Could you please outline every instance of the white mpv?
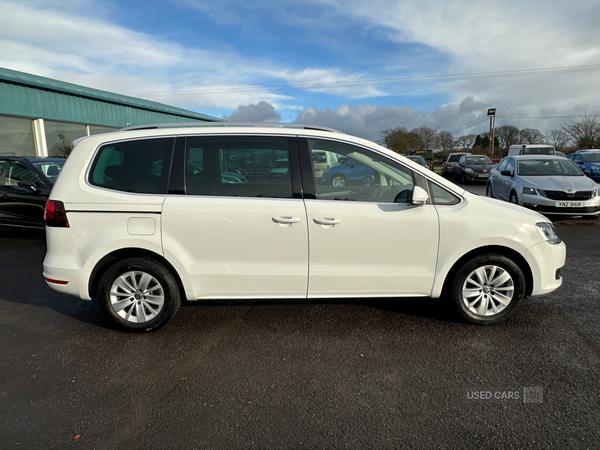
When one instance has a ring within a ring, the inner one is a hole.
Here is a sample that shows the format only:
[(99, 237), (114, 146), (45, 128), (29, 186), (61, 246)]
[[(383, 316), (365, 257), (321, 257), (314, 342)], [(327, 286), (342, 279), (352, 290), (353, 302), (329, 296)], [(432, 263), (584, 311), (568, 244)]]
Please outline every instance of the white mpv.
[[(549, 293), (561, 285), (560, 268), (564, 265), (566, 250), (549, 219), (521, 207), (470, 193), (421, 166), (374, 143), (325, 128), (287, 125), (233, 126), (228, 124), (188, 127), (177, 125), (144, 126), (83, 138), (72, 151), (50, 195), (46, 210), (47, 253), (42, 271), (50, 288), (85, 299), (97, 298), (103, 311), (119, 327), (133, 331), (148, 331), (159, 328), (172, 318), (183, 300), (226, 299), (267, 299), (393, 297), (444, 297), (451, 302), (461, 318), (475, 324), (493, 324), (509, 318), (527, 296)], [(314, 163), (323, 152), (333, 153), (338, 164), (315, 173)]]

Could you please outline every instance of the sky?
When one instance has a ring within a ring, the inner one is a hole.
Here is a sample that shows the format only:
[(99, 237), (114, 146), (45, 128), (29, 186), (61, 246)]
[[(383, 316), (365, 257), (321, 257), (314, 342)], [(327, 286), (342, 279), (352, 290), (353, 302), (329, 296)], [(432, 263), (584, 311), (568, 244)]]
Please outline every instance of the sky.
[(409, 129), (424, 125), (458, 135), (482, 133), (488, 129), (487, 107), (497, 108), (496, 126), (507, 124), (550, 131), (586, 116), (600, 115), (600, 0), (507, 0), (499, 1), (477, 0), (256, 0), (252, 2), (233, 0), (119, 0), (0, 0), (0, 67), (31, 73), (77, 84), (161, 102), (231, 121), (292, 122), (323, 125), (376, 141), (381, 131), (401, 125)]

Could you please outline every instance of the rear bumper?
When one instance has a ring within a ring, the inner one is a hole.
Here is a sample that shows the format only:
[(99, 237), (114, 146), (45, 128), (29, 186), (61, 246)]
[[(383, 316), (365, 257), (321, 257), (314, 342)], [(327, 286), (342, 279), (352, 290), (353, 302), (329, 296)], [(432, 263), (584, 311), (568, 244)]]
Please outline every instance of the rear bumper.
[(43, 264), (43, 275), (46, 280), (47, 285), (54, 290), (66, 294), (72, 295), (86, 300), (90, 300), (87, 281), (91, 272), (92, 264), (79, 253), (72, 236), (69, 228), (59, 228), (47, 227), (46, 232), (47, 252)]

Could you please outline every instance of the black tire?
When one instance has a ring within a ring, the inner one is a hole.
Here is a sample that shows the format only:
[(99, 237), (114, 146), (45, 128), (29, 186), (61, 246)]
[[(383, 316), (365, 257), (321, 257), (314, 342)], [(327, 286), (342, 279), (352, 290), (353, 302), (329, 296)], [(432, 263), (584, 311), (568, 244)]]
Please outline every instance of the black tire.
[(335, 187), (340, 188), (345, 187), (349, 184), (347, 179), (344, 175), (340, 174), (335, 174), (331, 179), (331, 183), (333, 187)]
[(461, 175), (461, 184), (466, 184), (467, 181), (465, 177), (464, 172), (462, 172)]
[(491, 198), (495, 198), (493, 194), (493, 191), (492, 186), (490, 182), (488, 182), (486, 189), (486, 196)]
[[(118, 261), (111, 265), (103, 275), (99, 284), (97, 297), (101, 309), (107, 318), (118, 328), (132, 332), (148, 332), (160, 328), (173, 318), (181, 304), (181, 295), (179, 287), (172, 273), (162, 264), (148, 257), (133, 257)], [(127, 291), (114, 283), (127, 284)], [(116, 295), (110, 291), (114, 285), (115, 291), (119, 291)], [(162, 297), (162, 307), (156, 303)], [(137, 322), (140, 315), (145, 316), (141, 321)], [(120, 302), (121, 308), (112, 306)], [(139, 288), (138, 282), (146, 285)]]
[(517, 194), (513, 191), (512, 191), (509, 198), (510, 203), (517, 204), (518, 206), (518, 198)]
[(373, 183), (374, 180), (373, 177), (369, 176), (362, 178), (362, 186), (366, 187), (370, 187)]
[[(514, 261), (507, 257), (495, 254), (486, 254), (474, 257), (460, 267), (453, 278), (450, 289), (451, 302), (456, 312), (461, 319), (469, 323), (481, 325), (491, 325), (504, 321), (514, 314), (525, 298), (526, 286), (525, 278), (521, 269)], [(480, 283), (481, 290), (472, 281), (479, 282), (480, 278), (475, 271), (482, 268), (485, 275), (486, 283)], [(509, 301), (505, 299), (510, 296)]]

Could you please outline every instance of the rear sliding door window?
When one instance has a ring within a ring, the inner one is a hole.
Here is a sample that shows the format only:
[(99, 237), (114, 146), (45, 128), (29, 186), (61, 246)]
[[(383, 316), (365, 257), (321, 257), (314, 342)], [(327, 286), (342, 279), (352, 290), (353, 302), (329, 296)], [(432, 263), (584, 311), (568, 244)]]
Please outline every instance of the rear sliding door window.
[(260, 137), (248, 136), (244, 137), (224, 136), (222, 137), (188, 137), (186, 141), (186, 194), (191, 195), (200, 195), (242, 197), (285, 198), (293, 198), (289, 148), (289, 139), (284, 137)]
[(174, 138), (159, 138), (157, 139), (145, 139), (107, 144), (100, 148), (90, 172), (89, 181), (91, 185), (113, 190), (126, 192), (152, 194), (166, 194), (169, 174), (171, 157), (174, 145)]

